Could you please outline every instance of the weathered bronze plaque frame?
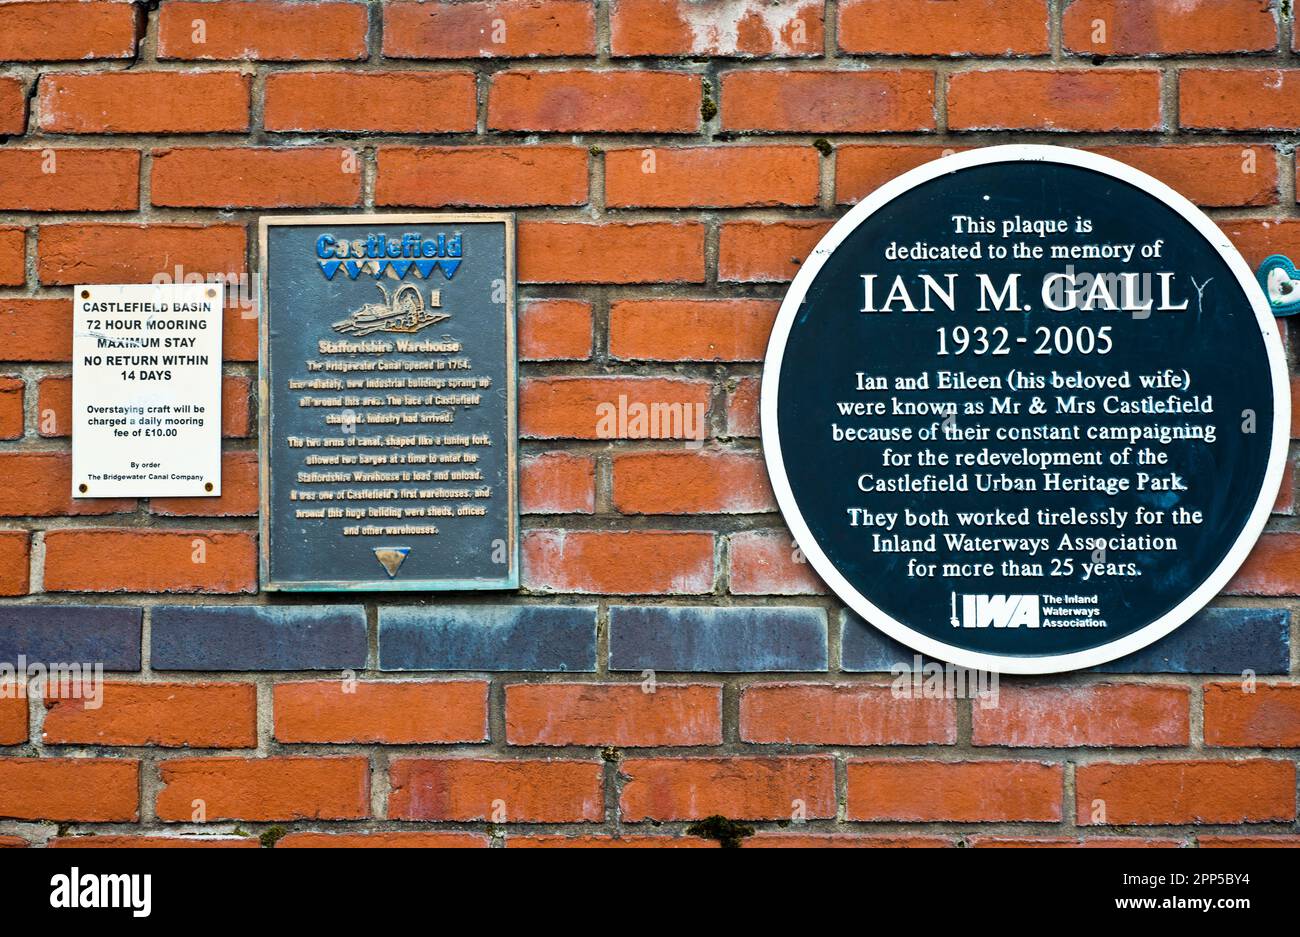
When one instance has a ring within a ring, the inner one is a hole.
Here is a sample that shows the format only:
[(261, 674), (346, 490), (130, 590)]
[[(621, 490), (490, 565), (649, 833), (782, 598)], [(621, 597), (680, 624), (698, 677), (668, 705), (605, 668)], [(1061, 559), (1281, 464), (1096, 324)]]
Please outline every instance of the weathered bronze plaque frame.
[[(259, 361), (258, 365), (259, 429), (259, 563), (261, 586), (264, 591), (433, 591), (517, 589), (519, 584), (519, 522), (517, 444), (517, 362), (515, 216), (511, 213), (347, 214), (262, 217), (259, 226)], [(504, 226), (504, 302), (500, 304), (505, 318), (504, 374), (506, 401), (505, 439), (501, 441), (505, 449), (508, 480), (506, 485), (507, 539), (501, 577), (461, 577), (381, 578), (386, 566), (377, 562), (372, 569), (380, 575), (367, 578), (276, 579), (272, 570), (272, 481), (273, 477), (271, 391), (273, 377), (271, 352), (273, 312), (270, 301), (269, 235), (273, 228), (289, 226), (323, 230), (328, 227), (374, 225), (435, 226), (497, 224)]]

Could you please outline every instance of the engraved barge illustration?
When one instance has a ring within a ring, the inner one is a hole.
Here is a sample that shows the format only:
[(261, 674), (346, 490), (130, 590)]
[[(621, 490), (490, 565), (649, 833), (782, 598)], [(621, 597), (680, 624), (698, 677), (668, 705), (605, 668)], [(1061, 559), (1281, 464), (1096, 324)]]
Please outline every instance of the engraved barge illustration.
[(359, 336), (365, 336), (377, 331), (403, 333), (415, 333), (429, 326), (449, 318), (449, 314), (436, 311), (440, 304), (440, 291), (432, 290), (430, 304), (433, 308), (427, 310), (423, 294), (415, 284), (405, 284), (398, 287), (391, 293), (381, 284), (375, 283), (385, 298), (383, 303), (367, 303), (352, 313), (348, 319), (334, 323), (333, 328), (337, 332)]

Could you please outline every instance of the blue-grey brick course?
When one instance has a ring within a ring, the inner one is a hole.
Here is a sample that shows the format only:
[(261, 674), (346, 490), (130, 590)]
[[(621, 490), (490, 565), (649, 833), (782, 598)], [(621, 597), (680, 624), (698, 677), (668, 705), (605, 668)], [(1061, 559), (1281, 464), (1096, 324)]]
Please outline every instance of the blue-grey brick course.
[(142, 609), (138, 607), (104, 605), (96, 606), (46, 606), (23, 605), (0, 607), (0, 660), (14, 666), (21, 655), (29, 663), (99, 663), (106, 671), (138, 671), (141, 666)]
[(1290, 657), (1289, 643), (1290, 613), (1282, 609), (1217, 607), (1203, 610), (1165, 638), (1135, 653), (1092, 669), (1100, 673), (1176, 673), (1239, 674), (1246, 670), (1261, 674), (1284, 674), (1289, 671)]
[(615, 670), (650, 670), (696, 672), (810, 672), (827, 670), (828, 638), (825, 610), (807, 607), (721, 607), (616, 606), (610, 609), (610, 667)]
[(326, 606), (159, 606), (151, 612), (151, 667), (158, 670), (232, 670), (236, 671), (329, 670), (364, 668), (367, 662), (366, 618), (361, 605)]
[(500, 606), (488, 605), (442, 606), (437, 604), (425, 607), (384, 607), (379, 612), (379, 653), (381, 670), (591, 672), (596, 669), (597, 608), (593, 606)]
[[(1203, 610), (1175, 631), (1147, 648), (1092, 669), (1096, 673), (1164, 673), (1239, 674), (1247, 669), (1262, 674), (1286, 674), (1289, 670), (1289, 644), (1290, 612), (1279, 609), (1217, 607)], [(849, 612), (845, 612), (842, 637), (842, 666), (845, 671), (882, 672), (899, 662), (912, 663), (915, 653)]]

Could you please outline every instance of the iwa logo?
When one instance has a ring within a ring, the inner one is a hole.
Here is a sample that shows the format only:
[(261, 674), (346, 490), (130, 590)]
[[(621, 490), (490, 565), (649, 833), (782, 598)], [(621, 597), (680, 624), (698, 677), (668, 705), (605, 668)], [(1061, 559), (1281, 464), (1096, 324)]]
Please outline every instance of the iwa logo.
[(148, 917), (151, 912), (151, 874), (135, 874), (82, 873), (74, 865), (68, 874), (56, 874), (51, 879), (50, 906), (57, 909), (102, 908), (131, 908), (133, 916), (139, 918)]
[[(960, 594), (953, 592), (951, 596), (951, 613), (950, 622), (953, 627), (978, 628), (1017, 628), (1023, 626), (1030, 628), (1038, 628), (1040, 624), (1040, 595), (1004, 595)], [(961, 610), (960, 618), (958, 614), (959, 599)]]

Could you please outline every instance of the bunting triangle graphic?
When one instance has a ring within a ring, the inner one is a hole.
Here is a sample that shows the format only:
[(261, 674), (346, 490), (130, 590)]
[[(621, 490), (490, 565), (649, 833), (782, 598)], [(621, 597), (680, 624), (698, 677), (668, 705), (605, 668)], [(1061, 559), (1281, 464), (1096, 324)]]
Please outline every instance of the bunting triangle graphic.
[(364, 272), (369, 272), (370, 264), (374, 265), (374, 277), (379, 280), (390, 268), (398, 279), (404, 279), (413, 266), (422, 278), (428, 279), (435, 269), (441, 269), (445, 278), (449, 280), (453, 278), (462, 262), (459, 258), (440, 258), (436, 259), (366, 260), (322, 260), (318, 261), (323, 273), (327, 279), (332, 280), (340, 268), (344, 269), (350, 279), (355, 280)]

